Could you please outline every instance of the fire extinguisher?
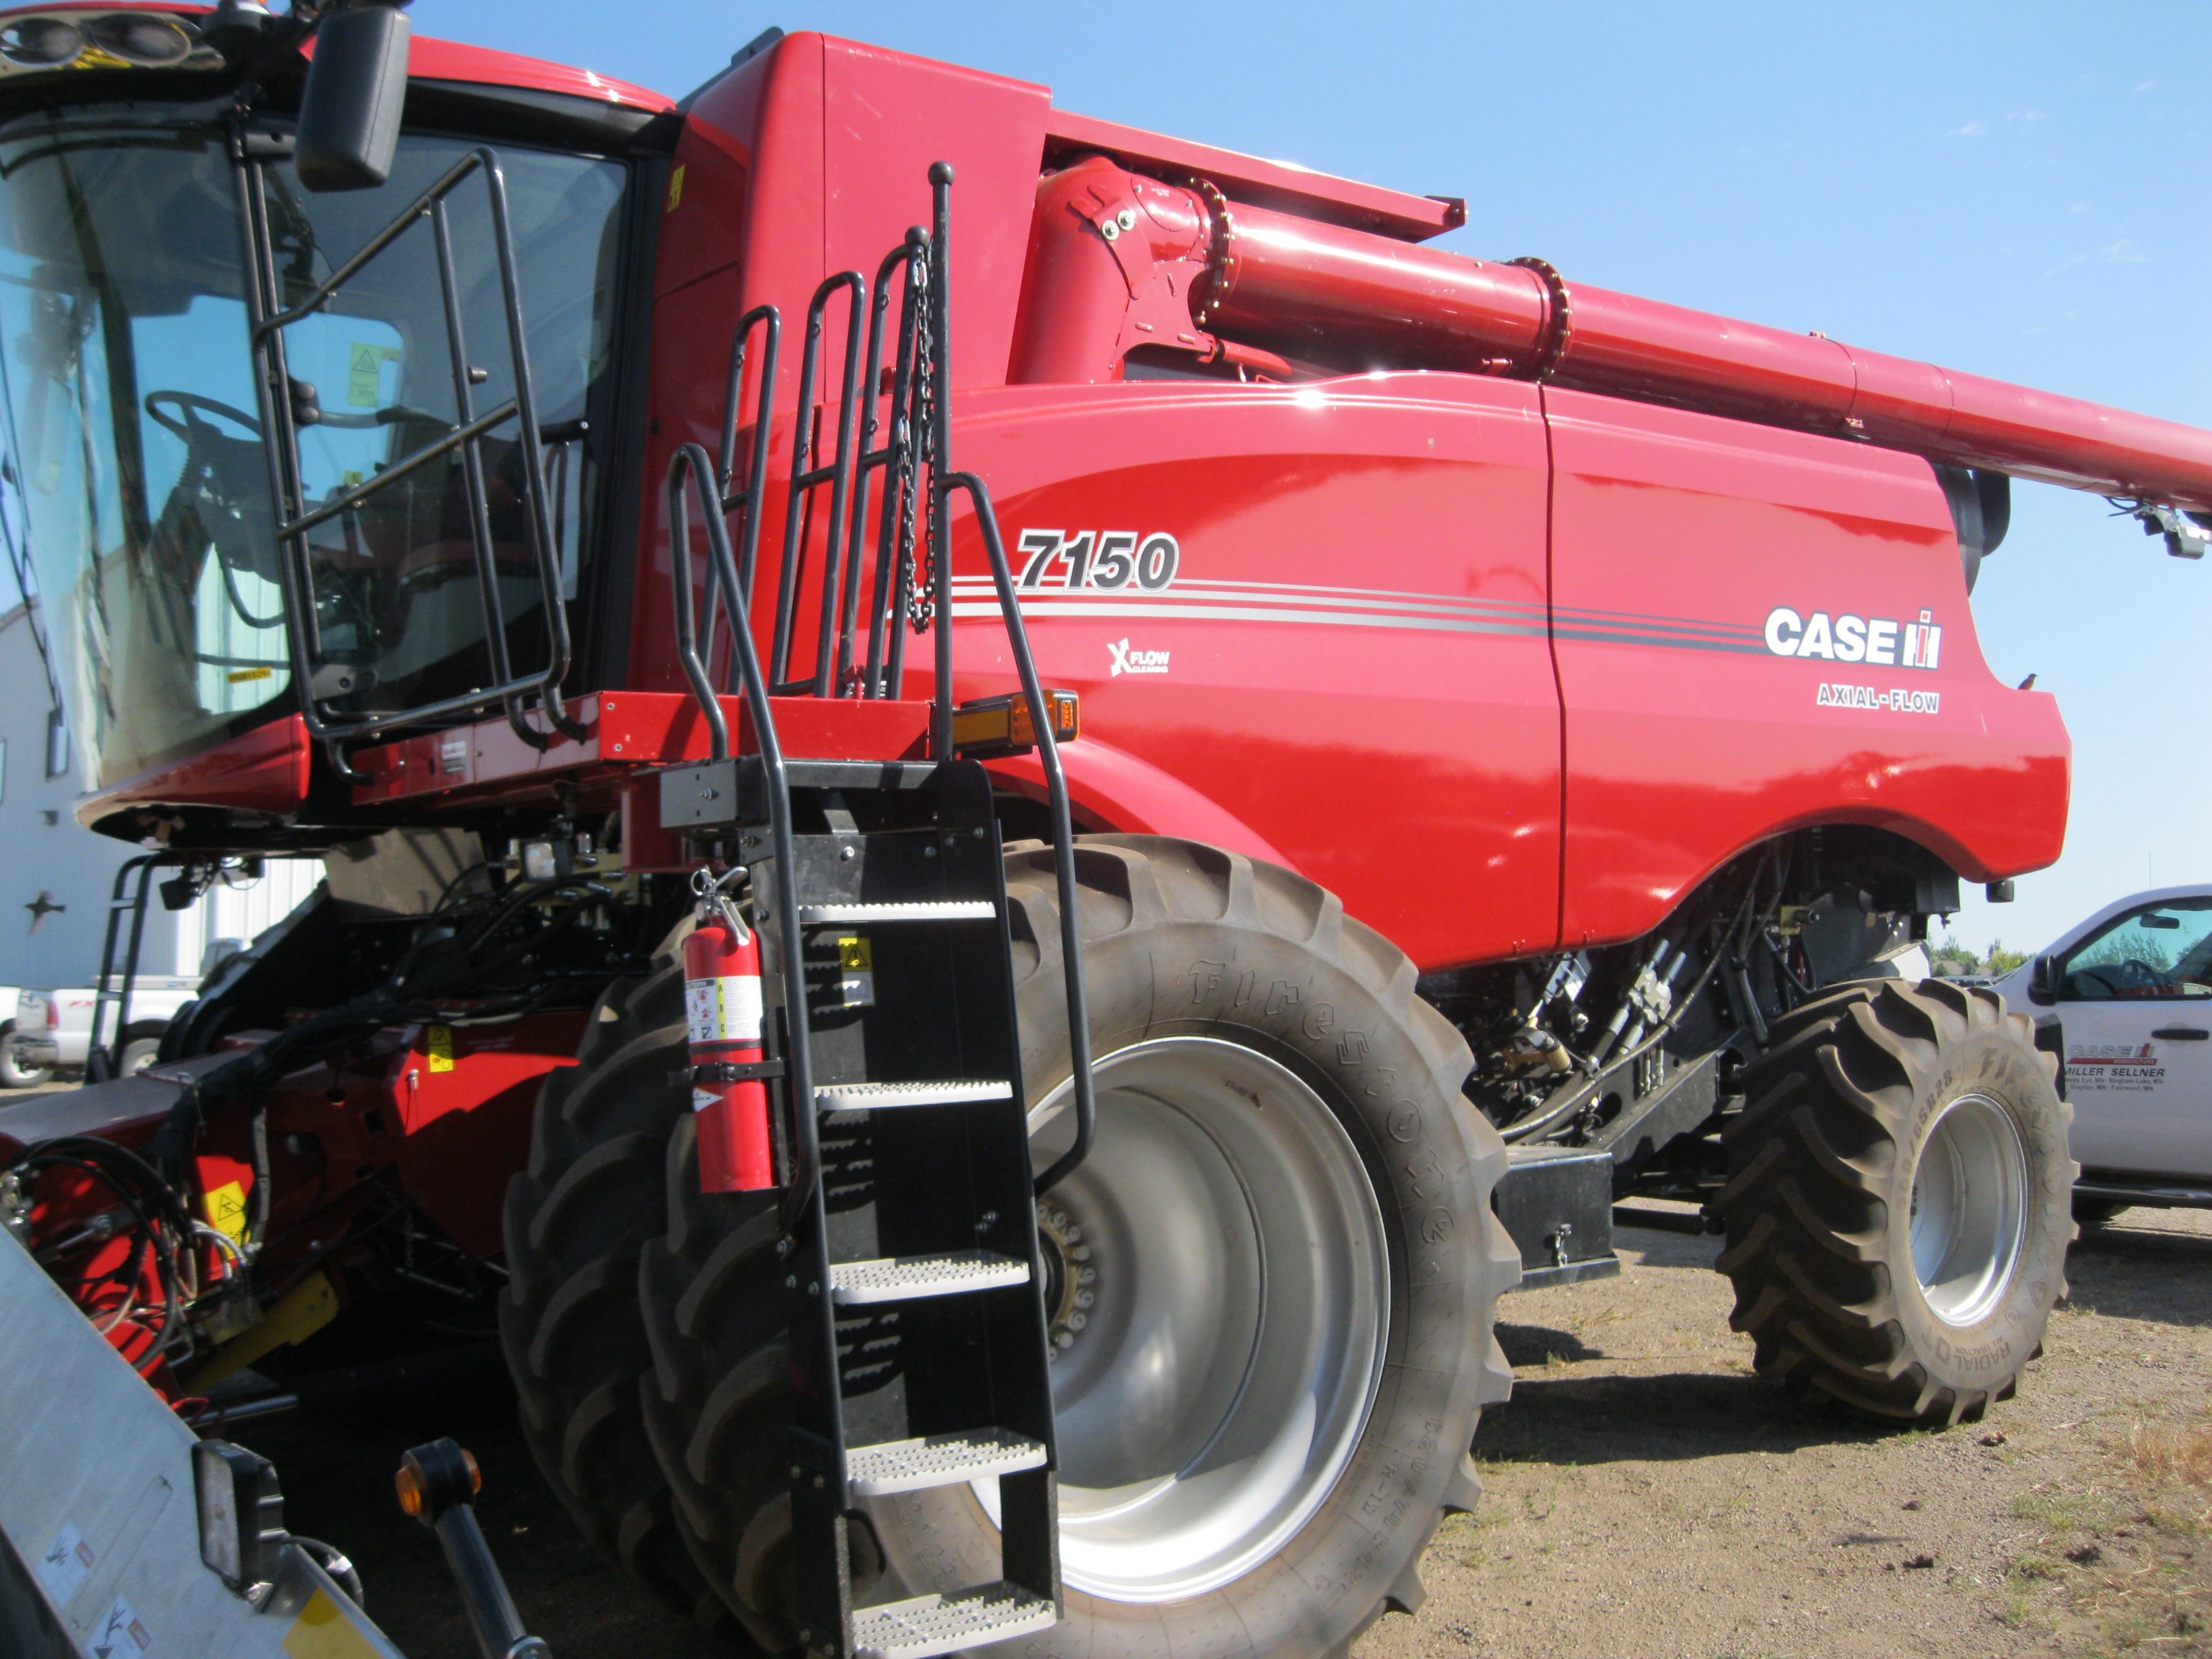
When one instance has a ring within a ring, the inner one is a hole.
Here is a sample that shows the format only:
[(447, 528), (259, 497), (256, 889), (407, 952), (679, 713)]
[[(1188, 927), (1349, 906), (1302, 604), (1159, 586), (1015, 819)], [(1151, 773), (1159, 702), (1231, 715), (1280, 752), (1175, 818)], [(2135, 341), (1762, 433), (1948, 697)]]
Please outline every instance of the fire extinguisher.
[(763, 1005), (759, 939), (714, 886), (703, 882), (696, 929), (684, 941), (687, 1021), (701, 1189), (708, 1194), (764, 1190), (775, 1187), (770, 1109), (763, 1045)]

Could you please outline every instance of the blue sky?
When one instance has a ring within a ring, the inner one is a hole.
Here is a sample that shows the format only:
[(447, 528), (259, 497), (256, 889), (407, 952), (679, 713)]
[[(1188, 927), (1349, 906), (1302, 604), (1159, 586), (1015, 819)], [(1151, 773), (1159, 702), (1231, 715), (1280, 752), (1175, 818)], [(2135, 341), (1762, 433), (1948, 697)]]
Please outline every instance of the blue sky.
[[(1539, 253), (1577, 279), (2212, 427), (2212, 183), (2200, 73), (2212, 56), (2212, 6), (2112, 3), (1471, 6), (1164, 5), (787, 3), (775, 11), (694, 0), (619, 6), (556, 0), (416, 0), (416, 29), (573, 63), (680, 94), (766, 25), (821, 29), (1048, 84), (1062, 106), (1415, 191), (1465, 196), (1470, 223), (1443, 245), (1490, 258)], [(2040, 945), (2108, 899), (2148, 884), (2209, 879), (2212, 568), (2172, 560), (2096, 498), (2021, 483), (2009, 541), (1984, 567), (1973, 608), (1994, 672), (2057, 693), (2076, 744), (2075, 804), (2064, 859), (2022, 881), (2009, 908), (1971, 897), (1957, 930), (1967, 944)]]

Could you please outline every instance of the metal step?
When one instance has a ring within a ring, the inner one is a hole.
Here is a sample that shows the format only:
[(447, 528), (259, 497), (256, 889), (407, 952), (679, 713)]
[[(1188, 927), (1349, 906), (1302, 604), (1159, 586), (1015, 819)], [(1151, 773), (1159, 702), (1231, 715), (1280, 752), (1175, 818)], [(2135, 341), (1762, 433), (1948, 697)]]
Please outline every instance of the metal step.
[(856, 1448), (848, 1450), (847, 1463), (849, 1486), (857, 1496), (879, 1496), (957, 1484), (1042, 1466), (1047, 1457), (1042, 1443), (1000, 1429), (979, 1429)]
[(815, 1090), (817, 1108), (823, 1111), (877, 1109), (902, 1107), (990, 1101), (1012, 1098), (1012, 1084), (1004, 1080), (951, 1080), (930, 1082), (857, 1082), (820, 1085)]
[(853, 1616), (854, 1659), (921, 1659), (1051, 1628), (1058, 1620), (1054, 1603), (1018, 1587), (1000, 1583), (948, 1595), (933, 1595), (855, 1610)]
[(1028, 1262), (981, 1250), (940, 1255), (884, 1258), (836, 1263), (830, 1267), (833, 1300), (839, 1304), (856, 1304), (921, 1298), (986, 1290), (1027, 1283), (1031, 1274)]
[(904, 902), (828, 902), (800, 905), (799, 912), (801, 925), (839, 923), (898, 922), (951, 920), (988, 920), (997, 915), (996, 907), (988, 900), (955, 901)]

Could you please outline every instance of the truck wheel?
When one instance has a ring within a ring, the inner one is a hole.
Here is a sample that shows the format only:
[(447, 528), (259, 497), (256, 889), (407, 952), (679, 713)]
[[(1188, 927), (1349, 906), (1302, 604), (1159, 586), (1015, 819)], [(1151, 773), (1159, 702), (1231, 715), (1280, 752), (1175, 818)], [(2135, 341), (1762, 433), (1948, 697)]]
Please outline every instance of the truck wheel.
[(1717, 1265), (1735, 1284), (1733, 1328), (1754, 1338), (1757, 1371), (1883, 1418), (1955, 1423), (2013, 1392), (2021, 1367), (2039, 1352), (2051, 1306), (2063, 1293), (2070, 1189), (2078, 1171), (2067, 1150), (2070, 1113), (2054, 1090), (2055, 1060), (2034, 1047), (2032, 1026), (1991, 991), (1933, 981), (1850, 985), (1807, 1004), (1774, 1030), (1771, 1050), (1744, 1071), (1746, 1109), (1723, 1132), (1730, 1175), (1715, 1206), (1726, 1222), (1728, 1248)]
[[(1456, 1032), (1415, 995), (1413, 965), (1321, 889), (1287, 872), (1177, 840), (1097, 836), (1078, 846), (1100, 1125), (1091, 1159), (1038, 1206), (1053, 1328), (1066, 1619), (1024, 1651), (1099, 1659), (1174, 1651), (1286, 1659), (1340, 1655), (1382, 1611), (1419, 1605), (1419, 1557), (1443, 1511), (1471, 1506), (1477, 1489), (1468, 1449), (1482, 1405), (1505, 1398), (1511, 1375), (1492, 1334), (1495, 1297), (1518, 1280), (1518, 1254), (1489, 1207), (1505, 1152), (1459, 1094), (1471, 1060)], [(700, 1201), (686, 1170), (672, 1178), (671, 1236), (646, 1252), (641, 1280), (657, 1364), (647, 1419), (699, 1559), (739, 1617), (771, 1650), (793, 1646), (782, 1430), (787, 1410), (773, 1215)], [(984, 1483), (871, 1501), (856, 1536), (856, 1597), (862, 1604), (996, 1579), (995, 1486)], [(1066, 1143), (1067, 1049), (1051, 853), (1031, 843), (1008, 850), (1023, 1061), (1039, 1168)]]
[(53, 1077), (52, 1068), (24, 1066), (16, 1060), (10, 1039), (15, 1030), (13, 1020), (0, 1024), (0, 1088), (38, 1088)]
[(688, 1090), (669, 1086), (669, 1073), (684, 1063), (682, 967), (664, 957), (647, 978), (615, 982), (595, 1006), (576, 1064), (550, 1073), (537, 1104), (530, 1165), (509, 1182), (503, 1218), (510, 1282), (498, 1309), (502, 1347), (519, 1397), (523, 1434), (546, 1480), (586, 1535), (663, 1598), (694, 1617), (720, 1613), (670, 1525), (668, 1491), (645, 1441), (637, 1386), (650, 1363), (635, 1291), (636, 1255), (643, 1240), (662, 1230), (665, 1150), (677, 1121), (688, 1117)]
[(163, 1022), (134, 1022), (124, 1030), (117, 1075), (123, 1078), (137, 1075), (156, 1062), (166, 1025)]

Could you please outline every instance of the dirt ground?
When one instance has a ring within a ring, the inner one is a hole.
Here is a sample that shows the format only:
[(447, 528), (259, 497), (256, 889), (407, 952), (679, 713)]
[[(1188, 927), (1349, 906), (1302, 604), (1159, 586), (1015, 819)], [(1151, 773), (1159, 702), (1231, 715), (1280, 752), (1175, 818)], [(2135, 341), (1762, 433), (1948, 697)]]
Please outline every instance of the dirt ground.
[[(1474, 1449), (1486, 1489), (1478, 1511), (1447, 1521), (1425, 1558), (1428, 1601), (1416, 1617), (1388, 1617), (1355, 1646), (1356, 1659), (1865, 1659), (1865, 1656), (2212, 1655), (2212, 1212), (2133, 1210), (2076, 1243), (2045, 1354), (1986, 1421), (1940, 1432), (1880, 1431), (1832, 1410), (1796, 1405), (1750, 1374), (1748, 1342), (1727, 1330), (1730, 1288), (1711, 1268), (1717, 1240), (1642, 1230), (1619, 1231), (1619, 1279), (1508, 1297), (1500, 1334), (1517, 1374), (1513, 1400), (1487, 1414)], [(724, 1642), (661, 1608), (586, 1546), (547, 1498), (521, 1443), (496, 1352), (487, 1342), (410, 1384), (236, 1428), (233, 1437), (276, 1459), (292, 1529), (338, 1543), (362, 1567), (370, 1613), (411, 1659), (473, 1659), (474, 1650), (433, 1535), (398, 1514), (389, 1481), (405, 1447), (451, 1433), (477, 1454), (487, 1479), (478, 1512), (526, 1621), (562, 1654), (620, 1652), (625, 1659), (728, 1659)]]
[(1355, 1650), (1360, 1659), (1437, 1659), (1474, 1653), (1504, 1659), (1783, 1659), (1783, 1656), (2212, 1654), (2212, 1212), (2135, 1210), (2078, 1243), (2069, 1262), (2071, 1290), (2019, 1393), (1982, 1422), (1939, 1432), (1881, 1432), (1834, 1411), (1796, 1406), (1750, 1375), (1748, 1343), (1727, 1331), (1729, 1286), (1710, 1268), (1718, 1241), (1638, 1230), (1616, 1235), (1625, 1268), (1618, 1279), (1507, 1298), (1501, 1334), (1517, 1373), (1513, 1400), (1486, 1418), (1475, 1449), (1486, 1488), (1480, 1510), (1447, 1522), (1424, 1563), (1430, 1598), (1417, 1617), (1385, 1620)]
[[(1446, 1522), (1424, 1563), (1430, 1598), (1417, 1617), (1388, 1617), (1356, 1646), (1357, 1659), (1825, 1659), (1825, 1656), (2212, 1655), (2212, 1213), (2135, 1211), (2076, 1245), (2069, 1296), (2018, 1397), (1981, 1422), (1941, 1432), (1882, 1432), (1833, 1411), (1794, 1405), (1748, 1372), (1749, 1345), (1726, 1329), (1729, 1288), (1710, 1267), (1717, 1243), (1667, 1232), (1621, 1231), (1620, 1279), (1507, 1298), (1502, 1334), (1518, 1374), (1514, 1400), (1487, 1416), (1476, 1447), (1486, 1488), (1480, 1510)], [(294, 1528), (341, 1543), (362, 1565), (371, 1612), (412, 1659), (470, 1659), (472, 1650), (432, 1537), (398, 1515), (388, 1483), (401, 1449), (453, 1432), (483, 1460), (488, 1484), (479, 1510), (526, 1619), (564, 1654), (621, 1650), (626, 1659), (720, 1659), (727, 1648), (658, 1607), (587, 1549), (546, 1503), (517, 1436), (495, 1357), (369, 1413), (356, 1407), (240, 1428), (236, 1437), (278, 1460)]]

